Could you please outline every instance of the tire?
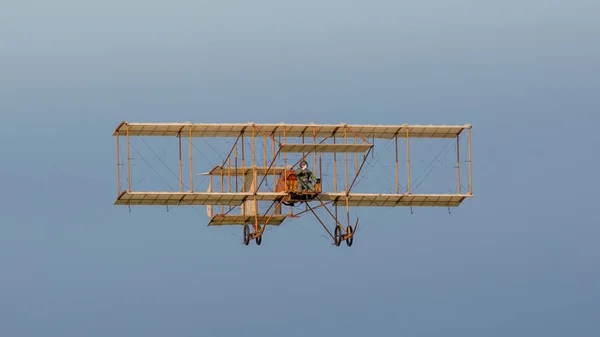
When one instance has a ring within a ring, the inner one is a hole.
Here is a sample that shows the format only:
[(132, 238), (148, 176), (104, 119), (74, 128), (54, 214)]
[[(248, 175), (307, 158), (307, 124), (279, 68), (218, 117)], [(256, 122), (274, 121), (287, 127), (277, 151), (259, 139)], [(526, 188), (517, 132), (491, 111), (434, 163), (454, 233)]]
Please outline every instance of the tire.
[(334, 241), (336, 246), (339, 246), (341, 243), (341, 229), (337, 224), (336, 227), (334, 231)]
[(246, 223), (244, 226), (244, 244), (247, 245), (249, 244), (250, 238), (249, 227)]
[[(353, 242), (353, 236), (347, 239), (346, 240), (347, 246), (352, 246)], [(353, 228), (350, 226), (347, 227), (347, 232), (351, 234), (353, 233)]]

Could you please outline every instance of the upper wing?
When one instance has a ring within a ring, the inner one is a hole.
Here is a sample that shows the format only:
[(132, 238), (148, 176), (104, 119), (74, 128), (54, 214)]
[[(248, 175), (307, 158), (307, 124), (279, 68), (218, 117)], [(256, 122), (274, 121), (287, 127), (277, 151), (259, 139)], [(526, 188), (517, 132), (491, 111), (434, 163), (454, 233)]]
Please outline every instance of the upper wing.
[(337, 205), (345, 206), (347, 201), (349, 206), (435, 206), (450, 206), (454, 207), (459, 205), (466, 197), (471, 197), (471, 195), (461, 194), (390, 194), (350, 193), (346, 199), (345, 193), (320, 193), (319, 198), (324, 201), (332, 201)]
[[(248, 192), (244, 193), (226, 192), (129, 192), (125, 191), (118, 196), (114, 203), (116, 205), (240, 205), (247, 200), (253, 198), (253, 194)], [(257, 200), (269, 200), (273, 201), (286, 194), (281, 193), (261, 192), (257, 194)]]

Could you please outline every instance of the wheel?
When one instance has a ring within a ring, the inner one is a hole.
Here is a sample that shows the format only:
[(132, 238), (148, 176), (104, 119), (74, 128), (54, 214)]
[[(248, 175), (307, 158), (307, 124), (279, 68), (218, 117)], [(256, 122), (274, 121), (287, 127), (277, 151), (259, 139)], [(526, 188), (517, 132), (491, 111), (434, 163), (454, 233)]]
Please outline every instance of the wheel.
[[(353, 240), (353, 236), (350, 236), (352, 237), (346, 239), (347, 246), (352, 246)], [(347, 232), (348, 234), (352, 234), (353, 232), (353, 228), (350, 226), (347, 227)]]
[(255, 238), (255, 240), (256, 244), (259, 245), (261, 244), (262, 240), (262, 235)]
[(341, 229), (337, 224), (334, 233), (334, 237), (335, 245), (338, 246), (341, 244), (342, 237), (341, 230)]
[(249, 244), (250, 238), (249, 227), (246, 223), (244, 226), (244, 244), (247, 245)]

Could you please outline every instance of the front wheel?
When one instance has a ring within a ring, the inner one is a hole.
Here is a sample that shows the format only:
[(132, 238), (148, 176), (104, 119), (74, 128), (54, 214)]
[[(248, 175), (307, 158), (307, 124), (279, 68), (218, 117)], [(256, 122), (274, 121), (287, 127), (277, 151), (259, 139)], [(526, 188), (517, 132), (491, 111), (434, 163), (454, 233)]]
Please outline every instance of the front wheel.
[(340, 226), (336, 225), (336, 227), (334, 233), (334, 241), (336, 246), (339, 246), (341, 243), (342, 239), (342, 235)]
[[(353, 236), (350, 236), (350, 237), (346, 239), (347, 246), (352, 246), (353, 240)], [(353, 234), (353, 229), (349, 224), (347, 228), (347, 233), (349, 234)]]
[(247, 245), (249, 244), (250, 238), (249, 227), (246, 223), (244, 226), (244, 244)]

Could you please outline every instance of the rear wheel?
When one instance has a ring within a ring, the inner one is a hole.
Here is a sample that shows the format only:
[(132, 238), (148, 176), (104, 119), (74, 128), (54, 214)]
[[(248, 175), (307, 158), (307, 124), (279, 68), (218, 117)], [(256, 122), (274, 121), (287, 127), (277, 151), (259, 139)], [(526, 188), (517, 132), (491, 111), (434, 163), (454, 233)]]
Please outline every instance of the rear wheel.
[(262, 235), (255, 238), (255, 240), (256, 244), (259, 245), (261, 244), (262, 240)]

